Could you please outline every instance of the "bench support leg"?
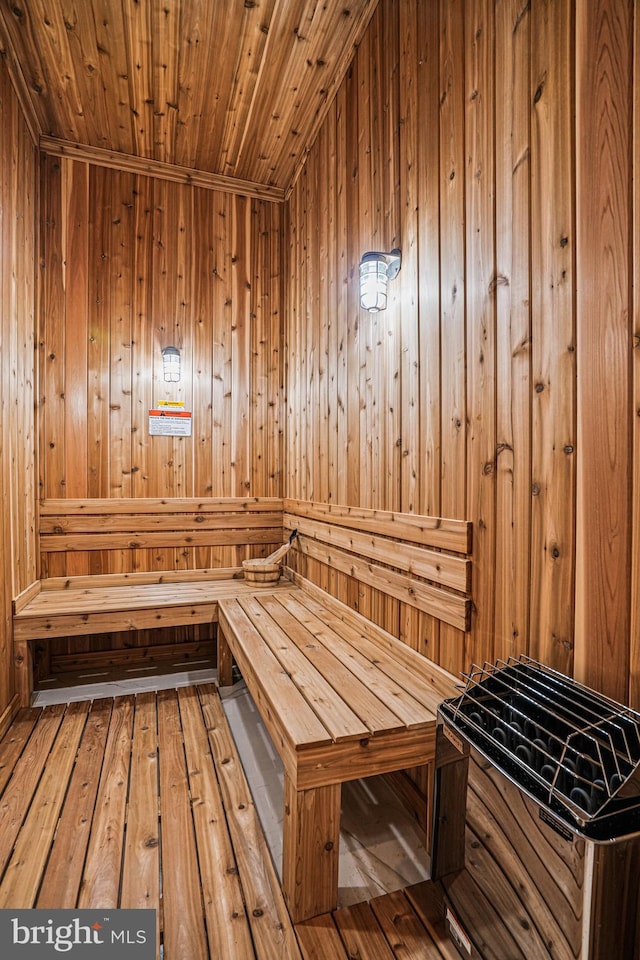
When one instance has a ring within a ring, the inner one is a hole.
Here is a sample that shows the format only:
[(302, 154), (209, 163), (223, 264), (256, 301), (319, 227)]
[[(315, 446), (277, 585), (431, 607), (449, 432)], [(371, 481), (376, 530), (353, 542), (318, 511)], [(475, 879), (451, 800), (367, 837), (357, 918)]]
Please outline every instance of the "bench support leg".
[(294, 923), (331, 911), (337, 907), (341, 792), (341, 784), (300, 791), (296, 790), (285, 771), (284, 796), (284, 816), (282, 882), (284, 894), (291, 917)]
[(218, 623), (217, 630), (217, 683), (218, 687), (230, 686), (232, 683), (232, 672), (233, 658), (220, 623)]
[(27, 707), (31, 705), (31, 701), (33, 690), (33, 653), (29, 640), (14, 641), (14, 667), (15, 689), (20, 707)]

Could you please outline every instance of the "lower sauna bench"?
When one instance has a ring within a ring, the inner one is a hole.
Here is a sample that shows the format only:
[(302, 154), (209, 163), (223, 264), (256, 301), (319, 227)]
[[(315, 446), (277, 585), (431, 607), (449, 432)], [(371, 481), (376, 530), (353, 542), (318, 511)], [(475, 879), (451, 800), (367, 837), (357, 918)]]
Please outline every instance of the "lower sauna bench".
[(326, 599), (296, 586), (273, 595), (267, 592), (244, 598), (226, 598), (219, 603), (218, 682), (221, 688), (231, 683), (232, 659), (236, 663), (284, 765), (284, 805), (282, 883), (289, 911), (295, 923), (333, 910), (337, 907), (341, 785), (347, 781), (434, 763), (437, 703), (454, 691), (451, 676), (400, 641), (326, 595)]

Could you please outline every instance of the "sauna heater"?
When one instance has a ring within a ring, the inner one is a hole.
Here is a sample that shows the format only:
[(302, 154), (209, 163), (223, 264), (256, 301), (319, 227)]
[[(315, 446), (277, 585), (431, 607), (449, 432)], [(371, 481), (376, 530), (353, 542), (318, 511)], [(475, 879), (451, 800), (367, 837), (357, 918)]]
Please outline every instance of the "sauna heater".
[(524, 657), (471, 668), (460, 696), (444, 701), (439, 708), (431, 873), (443, 893), (444, 915), (450, 936), (463, 956), (492, 960), (640, 960), (639, 888), (640, 872), (640, 715), (534, 660)]

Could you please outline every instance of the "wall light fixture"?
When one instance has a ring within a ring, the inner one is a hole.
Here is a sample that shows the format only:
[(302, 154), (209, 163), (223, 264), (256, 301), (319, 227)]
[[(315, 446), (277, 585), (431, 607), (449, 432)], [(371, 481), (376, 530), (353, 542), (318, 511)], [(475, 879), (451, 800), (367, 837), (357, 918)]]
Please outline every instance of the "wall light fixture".
[(401, 252), (399, 248), (395, 248), (388, 253), (371, 251), (364, 253), (360, 261), (359, 270), (360, 292), (360, 304), (362, 308), (370, 312), (377, 312), (385, 309), (387, 302), (387, 282), (397, 276), (401, 265)]
[(181, 378), (181, 359), (180, 350), (174, 346), (167, 346), (162, 349), (163, 367), (163, 371), (164, 381), (169, 382), (179, 382)]

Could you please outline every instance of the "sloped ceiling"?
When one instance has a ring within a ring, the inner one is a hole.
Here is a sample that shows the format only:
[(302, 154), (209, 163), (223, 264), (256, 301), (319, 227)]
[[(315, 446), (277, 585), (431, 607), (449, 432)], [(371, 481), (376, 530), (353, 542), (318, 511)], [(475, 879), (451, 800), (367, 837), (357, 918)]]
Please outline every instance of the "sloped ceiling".
[(44, 149), (64, 151), (79, 145), (87, 158), (119, 154), (267, 187), (277, 197), (289, 188), (314, 138), (325, 109), (344, 75), (378, 0), (0, 0), (0, 45), (34, 135), (40, 137)]

